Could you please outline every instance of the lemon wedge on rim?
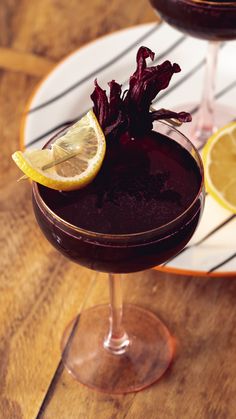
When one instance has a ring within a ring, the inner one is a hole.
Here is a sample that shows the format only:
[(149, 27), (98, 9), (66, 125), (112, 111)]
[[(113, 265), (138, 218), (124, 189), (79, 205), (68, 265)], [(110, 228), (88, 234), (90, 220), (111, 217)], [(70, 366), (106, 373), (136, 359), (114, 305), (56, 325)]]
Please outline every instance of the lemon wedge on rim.
[(219, 204), (234, 213), (236, 213), (236, 123), (232, 122), (222, 128), (212, 135), (204, 147), (202, 154), (205, 172), (206, 188), (209, 193), (216, 199)]
[(12, 156), (13, 160), (26, 176), (36, 182), (53, 189), (66, 191), (80, 189), (84, 187), (94, 179), (101, 167), (105, 155), (106, 147), (106, 141), (102, 130), (92, 110), (90, 110), (86, 115), (68, 129), (66, 133), (52, 143), (51, 148), (47, 148), (42, 150), (16, 151)]

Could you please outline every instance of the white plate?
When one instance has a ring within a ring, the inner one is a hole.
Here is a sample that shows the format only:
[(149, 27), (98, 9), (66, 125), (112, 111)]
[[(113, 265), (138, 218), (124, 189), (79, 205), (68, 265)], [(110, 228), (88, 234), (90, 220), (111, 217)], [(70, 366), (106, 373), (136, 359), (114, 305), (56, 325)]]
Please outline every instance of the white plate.
[[(52, 134), (57, 129), (65, 123), (79, 117), (93, 106), (89, 96), (93, 90), (93, 83), (95, 76), (104, 89), (107, 82), (113, 79), (123, 84), (124, 88), (130, 74), (134, 71), (136, 53), (139, 46), (144, 45), (154, 50), (160, 63), (166, 59), (179, 63), (182, 69), (181, 73), (174, 75), (169, 88), (160, 94), (155, 105), (159, 108), (165, 107), (170, 109), (182, 103), (191, 102), (200, 100), (206, 48), (206, 42), (186, 36), (164, 24), (159, 25), (152, 23), (137, 26), (117, 32), (96, 40), (68, 56), (55, 67), (44, 79), (35, 91), (29, 102), (22, 121), (21, 144), (28, 148), (39, 147), (43, 145)], [(199, 226), (190, 243), (184, 251), (159, 269), (177, 273), (186, 274), (222, 276), (236, 276), (236, 217), (218, 205), (211, 197), (207, 196), (205, 210)], [(236, 41), (226, 43), (220, 51), (218, 64), (217, 97), (223, 104), (235, 106), (236, 86)]]

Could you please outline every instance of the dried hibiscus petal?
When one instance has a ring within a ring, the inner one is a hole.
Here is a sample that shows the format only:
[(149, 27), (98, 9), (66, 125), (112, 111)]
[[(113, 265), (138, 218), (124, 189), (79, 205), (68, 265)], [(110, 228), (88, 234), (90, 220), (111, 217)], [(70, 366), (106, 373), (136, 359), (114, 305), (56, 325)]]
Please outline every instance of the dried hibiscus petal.
[(157, 66), (147, 66), (147, 58), (154, 60), (154, 53), (148, 48), (143, 46), (139, 48), (137, 55), (137, 66), (136, 70), (129, 80), (129, 89), (122, 93), (121, 85), (113, 80), (109, 83), (110, 91), (109, 100), (105, 91), (103, 91), (95, 79), (95, 89), (91, 96), (94, 104), (94, 111), (103, 130), (106, 136), (116, 136), (118, 132), (121, 134), (128, 131), (132, 135), (139, 134), (152, 129), (153, 120), (174, 118), (182, 122), (187, 122), (191, 121), (191, 115), (185, 112), (178, 113), (164, 109), (154, 110), (150, 110), (152, 102), (158, 93), (162, 90), (168, 87), (170, 81), (174, 73), (177, 73), (181, 71), (178, 64), (171, 64), (168, 60)]
[(164, 109), (161, 109), (150, 112), (150, 116), (152, 121), (157, 120), (164, 119), (168, 119), (173, 118), (178, 120), (181, 122), (191, 122), (192, 119), (190, 114), (186, 112), (175, 112), (168, 110)]
[(103, 129), (106, 125), (108, 120), (109, 110), (109, 106), (108, 101), (105, 90), (101, 89), (97, 82), (97, 79), (95, 79), (95, 88), (92, 94), (91, 93), (91, 98), (94, 104), (94, 108), (93, 109), (98, 121)]

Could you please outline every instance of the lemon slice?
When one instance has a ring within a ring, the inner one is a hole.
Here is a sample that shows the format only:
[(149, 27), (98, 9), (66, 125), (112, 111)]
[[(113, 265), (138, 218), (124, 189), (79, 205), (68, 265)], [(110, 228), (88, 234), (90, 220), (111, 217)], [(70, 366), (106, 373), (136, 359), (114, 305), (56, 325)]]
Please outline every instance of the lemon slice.
[(206, 186), (207, 191), (217, 200), (219, 204), (236, 214), (236, 123), (233, 122), (220, 129), (209, 139), (203, 150), (203, 160), (205, 172)]
[(83, 188), (93, 180), (101, 167), (105, 155), (106, 145), (105, 137), (99, 124), (93, 112), (89, 111), (85, 116), (72, 126), (69, 129), (66, 134), (56, 140), (52, 145), (50, 149), (27, 151), (23, 152), (17, 150), (12, 156), (13, 160), (26, 176), (39, 183), (53, 189), (68, 191)]

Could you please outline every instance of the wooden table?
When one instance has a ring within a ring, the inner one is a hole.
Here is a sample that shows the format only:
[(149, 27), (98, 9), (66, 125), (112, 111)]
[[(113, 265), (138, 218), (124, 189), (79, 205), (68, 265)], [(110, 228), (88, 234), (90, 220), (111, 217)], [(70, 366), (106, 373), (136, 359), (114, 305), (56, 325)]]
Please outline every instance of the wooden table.
[(128, 276), (124, 288), (125, 300), (150, 308), (164, 320), (177, 341), (177, 350), (173, 365), (159, 382), (140, 393), (115, 396), (97, 393), (79, 384), (64, 370), (60, 361), (60, 341), (64, 328), (86, 302), (86, 306), (106, 302), (108, 298), (107, 285), (103, 274), (97, 274), (99, 280), (94, 281), (95, 274), (70, 262), (53, 249), (42, 235), (35, 221), (31, 204), (31, 187), (27, 182), (16, 183), (19, 172), (9, 157), (18, 147), (20, 119), (27, 99), (38, 82), (56, 62), (75, 49), (100, 36), (131, 25), (154, 20), (155, 16), (146, 0), (92, 0), (88, 2), (76, 0), (67, 1), (63, 0), (1, 0), (0, 11), (0, 59), (1, 181), (1, 216), (0, 343), (0, 419), (40, 418), (87, 419), (143, 418), (154, 419), (232, 419), (236, 417), (236, 358), (236, 281), (232, 279), (211, 279), (170, 275), (153, 270)]

